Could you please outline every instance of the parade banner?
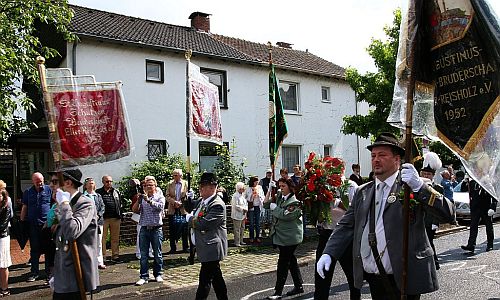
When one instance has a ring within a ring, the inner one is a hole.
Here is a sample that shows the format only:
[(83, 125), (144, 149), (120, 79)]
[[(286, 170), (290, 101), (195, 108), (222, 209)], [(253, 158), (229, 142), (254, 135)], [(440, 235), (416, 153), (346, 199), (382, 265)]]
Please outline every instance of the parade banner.
[(190, 101), (189, 128), (189, 135), (194, 137), (200, 140), (204, 140), (219, 144), (222, 144), (222, 129), (220, 115), (219, 94), (218, 87), (210, 83), (208, 77), (202, 74), (199, 67), (189, 61), (189, 70), (188, 87), (190, 91)]
[[(488, 1), (476, 0), (444, 0), (440, 1), (423, 1), (421, 26), (412, 32), (408, 30), (408, 24), (415, 22), (414, 15), (408, 15), (404, 8), (400, 34), (400, 42), (396, 70), (396, 81), (392, 107), (388, 121), (401, 128), (405, 127), (406, 87), (409, 76), (413, 71), (417, 79), (415, 90), (413, 114), (413, 133), (423, 135), (432, 140), (441, 141), (459, 157), (469, 173), (485, 187), (493, 196), (500, 192), (500, 154), (497, 153), (500, 130), (500, 119), (498, 115), (500, 108), (500, 78), (499, 74), (500, 60), (500, 31), (496, 15)], [(418, 39), (417, 69), (411, 70), (407, 64), (408, 46), (413, 39)]]
[(276, 76), (274, 68), (274, 65), (271, 64), (271, 69), (269, 75), (269, 150), (270, 160), (271, 166), (274, 166), (276, 158), (278, 155), (279, 149), (283, 141), (286, 137), (288, 132), (283, 106), (279, 90), (279, 81)]
[(120, 82), (104, 83), (96, 83), (91, 76), (57, 76), (57, 74), (64, 74), (66, 69), (47, 69), (47, 92), (45, 96), (45, 105), (51, 143), (53, 148), (55, 162), (60, 164), (60, 168), (104, 162), (114, 160), (129, 155), (130, 151), (130, 143)]

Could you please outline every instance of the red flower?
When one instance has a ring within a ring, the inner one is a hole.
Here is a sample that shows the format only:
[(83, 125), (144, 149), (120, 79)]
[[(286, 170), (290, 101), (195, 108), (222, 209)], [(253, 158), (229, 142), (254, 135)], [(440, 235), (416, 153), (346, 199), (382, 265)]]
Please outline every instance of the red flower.
[(342, 160), (341, 160), (337, 158), (333, 158), (332, 161), (332, 165), (333, 167), (337, 167), (343, 165), (343, 164)]
[(204, 216), (203, 210), (202, 212), (201, 210), (198, 214), (198, 218), (200, 218)]
[(342, 179), (341, 175), (337, 174), (333, 174), (331, 177), (332, 183), (333, 186), (337, 187), (341, 185), (342, 183)]
[(409, 197), (410, 199), (414, 199), (414, 194), (412, 193), (410, 193)]
[(316, 169), (315, 173), (317, 177), (321, 177), (322, 176), (322, 172), (321, 169)]
[(309, 154), (308, 161), (312, 161), (314, 158), (316, 154), (313, 152), (312, 152)]
[(315, 190), (315, 188), (314, 181), (309, 181), (307, 185), (308, 190), (311, 192)]

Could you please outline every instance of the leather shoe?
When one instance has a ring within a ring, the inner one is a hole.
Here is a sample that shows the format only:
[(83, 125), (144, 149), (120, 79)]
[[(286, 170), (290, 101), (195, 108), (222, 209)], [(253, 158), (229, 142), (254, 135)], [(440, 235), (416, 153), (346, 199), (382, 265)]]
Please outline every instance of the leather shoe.
[(486, 249), (486, 252), (488, 252), (494, 249), (493, 248), (492, 246), (488, 246)]
[(464, 246), (462, 244), (461, 248), (466, 251), (470, 251), (470, 252), (474, 253), (475, 249), (475, 247), (473, 246), (468, 246), (470, 245)]
[(289, 296), (298, 295), (296, 294), (304, 293), (304, 291), (303, 287), (294, 287), (292, 290), (287, 292), (286, 295)]

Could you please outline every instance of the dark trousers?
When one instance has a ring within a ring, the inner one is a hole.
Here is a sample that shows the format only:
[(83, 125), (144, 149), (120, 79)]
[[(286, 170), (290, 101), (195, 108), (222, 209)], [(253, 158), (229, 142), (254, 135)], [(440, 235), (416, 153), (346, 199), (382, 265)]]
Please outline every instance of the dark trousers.
[(278, 260), (277, 271), (277, 277), (276, 281), (275, 288), (276, 293), (281, 295), (288, 275), (288, 271), (290, 271), (294, 284), (296, 288), (302, 287), (303, 282), (299, 267), (298, 266), (297, 259), (294, 254), (294, 252), (298, 245), (293, 245), (291, 246), (278, 246), (280, 251)]
[(78, 291), (79, 292), (62, 293), (58, 293), (54, 292), (53, 295), (53, 300), (81, 300), (80, 292)]
[[(184, 251), (187, 251), (189, 249), (188, 238), (188, 227), (187, 223), (177, 223), (174, 221), (175, 217), (176, 216), (172, 215), (169, 218), (169, 232), (170, 250), (174, 252), (177, 250), (176, 245), (176, 243), (181, 236), (182, 240), (182, 246)], [(185, 217), (185, 215), (181, 216)]]
[(494, 233), (493, 231), (492, 218), (487, 215), (487, 211), (471, 211), (470, 235), (468, 241), (468, 245), (473, 247), (476, 245), (476, 241), (478, 233), (478, 226), (481, 220), (483, 220), (485, 224), (487, 237), (487, 247), (493, 247)]
[[(31, 270), (31, 274), (38, 276), (39, 274), (39, 259), (42, 252), (42, 243), (41, 239), (42, 237), (42, 229), (43, 225), (39, 225), (31, 223), (30, 224), (29, 236), (30, 246), (30, 254)], [(49, 272), (49, 259), (45, 259), (45, 268), (46, 272)]]
[[(354, 287), (353, 269), (352, 252), (352, 242), (345, 251), (341, 258), (338, 260), (346, 276), (348, 282), (350, 293), (350, 300), (357, 300), (361, 299), (361, 290)], [(315, 285), (314, 300), (324, 300), (328, 299), (336, 261), (334, 259), (329, 271), (325, 271), (325, 277), (324, 279), (315, 271)], [(333, 230), (325, 229), (319, 229), (319, 238), (316, 253), (316, 263), (318, 262)]]
[(435, 230), (432, 230), (432, 227), (426, 226), (426, 233), (428, 237), (432, 250), (433, 248), (434, 256), (434, 260), (436, 268), (437, 269), (439, 269), (439, 264), (437, 255), (433, 241), (435, 236)]
[(219, 261), (212, 261), (210, 262), (202, 262), (199, 277), (199, 283), (196, 294), (196, 300), (207, 299), (212, 284), (218, 300), (228, 300), (226, 285), (221, 272)]
[[(368, 283), (370, 287), (371, 297), (372, 295), (372, 300), (392, 300), (386, 290), (381, 276), (377, 274), (369, 274), (365, 272), (364, 274), (364, 278)], [(397, 287), (393, 274), (387, 274), (388, 279), (390, 286), (392, 286), (393, 290), (396, 294), (396, 300), (400, 299), (400, 291)], [(420, 300), (420, 295), (407, 295), (407, 300)]]

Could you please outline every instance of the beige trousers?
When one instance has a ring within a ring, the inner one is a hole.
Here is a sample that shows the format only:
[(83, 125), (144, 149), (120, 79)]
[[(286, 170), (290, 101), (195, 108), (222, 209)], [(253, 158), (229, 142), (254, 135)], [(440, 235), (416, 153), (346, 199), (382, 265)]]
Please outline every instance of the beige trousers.
[(120, 228), (121, 220), (116, 218), (106, 218), (104, 221), (102, 237), (102, 249), (103, 257), (106, 258), (106, 243), (108, 232), (109, 227), (111, 245), (112, 259), (115, 259), (119, 257), (119, 242)]
[(239, 220), (233, 219), (234, 237), (234, 241), (236, 246), (240, 246), (243, 241), (245, 225), (245, 220)]

